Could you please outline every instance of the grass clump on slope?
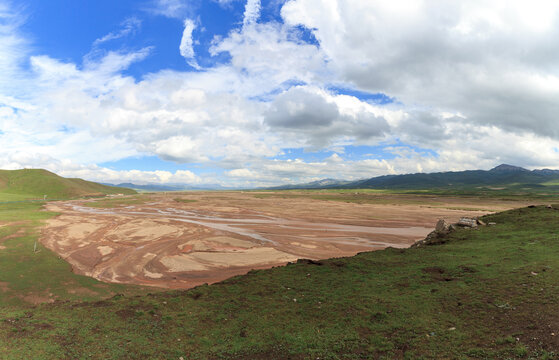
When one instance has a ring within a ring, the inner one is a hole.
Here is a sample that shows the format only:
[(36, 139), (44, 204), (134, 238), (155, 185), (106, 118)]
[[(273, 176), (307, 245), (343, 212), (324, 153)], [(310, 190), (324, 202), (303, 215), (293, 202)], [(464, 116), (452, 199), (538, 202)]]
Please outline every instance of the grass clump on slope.
[(122, 296), (95, 302), (62, 302), (25, 309), (11, 306), (0, 308), (0, 352), (8, 359), (26, 357), (50, 359), (69, 358), (120, 359), (124, 358), (183, 359), (287, 359), (361, 359), (365, 358), (394, 359), (490, 359), (553, 358), (559, 349), (559, 329), (556, 306), (559, 300), (559, 211), (542, 207), (520, 209), (484, 217), (484, 221), (498, 224), (476, 230), (460, 230), (451, 234), (443, 245), (362, 253), (354, 257), (325, 260), (317, 262), (300, 261), (294, 265), (253, 272), (210, 286), (203, 286), (187, 291), (175, 291), (134, 297)]

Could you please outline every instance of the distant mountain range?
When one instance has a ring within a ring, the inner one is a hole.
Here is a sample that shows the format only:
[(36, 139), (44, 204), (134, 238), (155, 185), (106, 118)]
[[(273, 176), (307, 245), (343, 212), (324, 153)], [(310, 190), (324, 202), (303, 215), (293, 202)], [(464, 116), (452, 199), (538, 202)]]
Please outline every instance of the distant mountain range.
[(183, 184), (171, 184), (167, 185), (153, 184), (147, 184), (141, 185), (132, 183), (128, 183), (112, 184), (104, 183), (107, 185), (115, 187), (126, 188), (150, 192), (178, 191), (199, 190), (234, 190), (234, 188), (229, 188), (223, 187), (219, 185), (210, 185), (191, 186)]
[[(559, 170), (543, 169), (529, 171), (521, 167), (506, 164), (502, 164), (490, 170), (473, 170), (450, 172), (420, 173), (397, 175), (387, 175), (363, 179), (355, 181), (329, 178), (301, 184), (289, 184), (265, 188), (271, 190), (308, 189), (355, 189), (359, 188), (404, 190), (408, 189), (413, 190), (438, 188), (443, 189), (450, 189), (480, 187), (519, 187), (542, 188), (556, 185), (559, 189)], [(229, 188), (211, 184), (205, 185), (191, 186), (184, 184), (146, 184), (142, 185), (131, 183), (122, 183), (118, 184), (104, 184), (112, 186), (150, 192), (171, 191), (206, 190), (239, 190), (239, 188)]]
[(360, 188), (383, 189), (420, 189), (443, 188), (457, 188), (487, 186), (493, 187), (502, 186), (514, 186), (543, 187), (553, 185), (559, 185), (559, 170), (544, 169), (531, 171), (520, 167), (506, 164), (502, 164), (490, 170), (472, 170), (452, 172), (424, 173), (397, 175), (387, 175), (354, 181), (326, 179), (303, 184), (278, 186), (270, 188), (275, 190), (286, 189), (343, 189)]
[(146, 185), (140, 185), (131, 183), (127, 183), (113, 184), (103, 183), (106, 185), (123, 188), (127, 188), (136, 190), (151, 191), (178, 191), (183, 190), (183, 187), (177, 186), (172, 186), (152, 184)]
[(307, 183), (301, 184), (291, 184), (273, 187), (269, 189), (316, 189), (325, 188), (338, 187), (354, 183), (351, 181), (332, 179), (323, 179)]

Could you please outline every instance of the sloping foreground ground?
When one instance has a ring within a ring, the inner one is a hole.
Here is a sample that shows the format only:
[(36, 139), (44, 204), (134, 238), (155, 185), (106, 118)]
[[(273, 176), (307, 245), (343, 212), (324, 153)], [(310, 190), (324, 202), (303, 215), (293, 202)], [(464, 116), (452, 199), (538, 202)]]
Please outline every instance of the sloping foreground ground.
[(121, 359), (132, 358), (186, 359), (227, 358), (250, 359), (308, 359), (419, 358), (454, 359), (481, 358), (494, 359), (553, 358), (559, 349), (559, 210), (536, 207), (509, 211), (484, 217), (484, 221), (498, 224), (475, 230), (460, 230), (449, 235), (445, 244), (408, 249), (393, 249), (359, 254), (353, 257), (311, 262), (300, 261), (296, 264), (253, 272), (214, 285), (142, 296), (116, 296), (108, 300), (82, 303), (58, 302), (27, 308), (3, 306), (0, 310), (0, 353), (3, 358)]

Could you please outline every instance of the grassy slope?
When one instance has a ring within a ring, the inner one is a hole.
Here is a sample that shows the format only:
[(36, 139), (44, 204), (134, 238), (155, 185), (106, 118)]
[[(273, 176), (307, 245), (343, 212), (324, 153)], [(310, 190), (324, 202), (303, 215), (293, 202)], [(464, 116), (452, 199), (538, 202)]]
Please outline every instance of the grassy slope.
[(20, 200), (32, 198), (42, 198), (46, 195), (50, 198), (69, 198), (107, 194), (115, 194), (119, 193), (128, 194), (133, 194), (136, 192), (130, 189), (111, 187), (79, 179), (74, 179), (64, 178), (42, 169), (25, 169), (21, 170), (0, 170), (0, 198), (4, 201)]
[[(556, 306), (559, 299), (559, 287), (556, 280), (559, 273), (559, 211), (539, 207), (516, 210), (485, 217), (485, 221), (495, 221), (498, 225), (477, 230), (462, 230), (452, 234), (444, 245), (402, 250), (389, 249), (348, 258), (325, 260), (320, 265), (303, 263), (262, 271), (257, 271), (215, 285), (199, 287), (189, 291), (179, 291), (142, 296), (118, 296), (108, 300), (82, 303), (62, 302), (30, 308), (6, 303), (0, 309), (0, 354), (7, 359), (40, 358), (159, 358), (164, 359), (249, 358), (253, 359), (316, 358), (327, 359), (350, 358), (504, 358), (552, 358), (559, 349), (559, 324)], [(29, 240), (14, 239), (13, 248), (30, 245)]]

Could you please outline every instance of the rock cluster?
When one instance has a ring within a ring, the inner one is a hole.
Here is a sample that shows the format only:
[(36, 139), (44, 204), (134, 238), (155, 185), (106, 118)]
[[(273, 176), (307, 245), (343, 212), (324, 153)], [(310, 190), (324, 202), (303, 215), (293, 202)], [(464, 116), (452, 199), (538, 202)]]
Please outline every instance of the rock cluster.
[(453, 231), (455, 231), (458, 227), (471, 228), (475, 229), (479, 226), (485, 226), (486, 224), (481, 220), (476, 218), (472, 218), (462, 217), (457, 223), (451, 224), (447, 223), (444, 219), (440, 219), (437, 223), (434, 231), (428, 234), (426, 238), (422, 240), (418, 241), (411, 246), (414, 247), (419, 247), (425, 245), (429, 245), (440, 244), (444, 243), (448, 240), (446, 235)]
[(462, 227), (466, 227), (475, 228), (478, 226), (477, 221), (476, 219), (461, 217), (457, 224), (457, 225)]

